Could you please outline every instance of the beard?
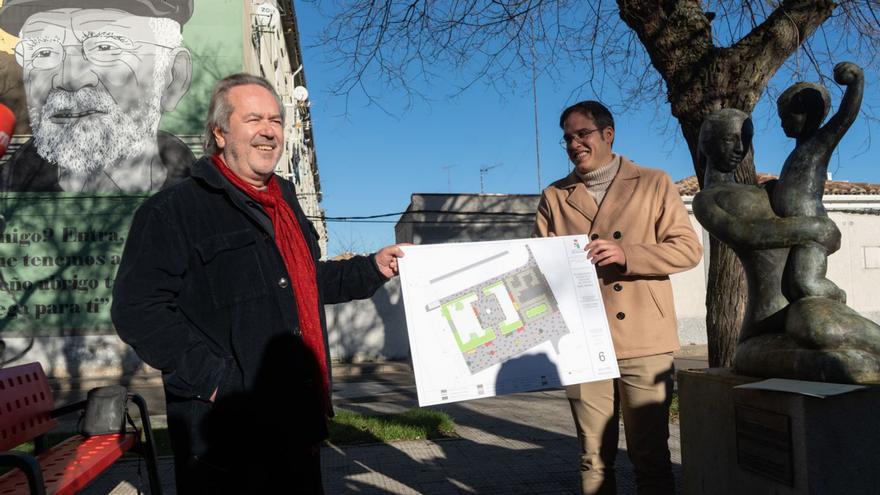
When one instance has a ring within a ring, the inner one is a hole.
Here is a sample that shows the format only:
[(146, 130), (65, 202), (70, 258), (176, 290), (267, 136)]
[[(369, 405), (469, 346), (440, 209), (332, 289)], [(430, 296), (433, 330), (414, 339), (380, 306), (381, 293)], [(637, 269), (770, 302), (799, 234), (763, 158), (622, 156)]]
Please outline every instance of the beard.
[[(73, 92), (52, 89), (40, 111), (30, 110), (35, 144), (39, 155), (48, 161), (55, 163), (64, 171), (77, 175), (85, 175), (108, 168), (134, 157), (143, 152), (149, 143), (155, 143), (159, 120), (161, 115), (160, 104), (161, 94), (153, 88), (149, 89), (141, 105), (132, 111), (124, 112), (105, 89), (88, 87)], [(52, 117), (57, 114), (76, 114), (90, 111), (100, 112), (66, 123), (52, 122)]]

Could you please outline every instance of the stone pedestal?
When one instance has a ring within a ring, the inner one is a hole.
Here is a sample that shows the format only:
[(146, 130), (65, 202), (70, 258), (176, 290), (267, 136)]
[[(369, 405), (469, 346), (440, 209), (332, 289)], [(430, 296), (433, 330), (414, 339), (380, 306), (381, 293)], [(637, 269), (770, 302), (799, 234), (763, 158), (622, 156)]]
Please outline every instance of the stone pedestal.
[(697, 370), (678, 372), (683, 490), (684, 495), (841, 494), (880, 494), (880, 386), (822, 399), (784, 392), (734, 389), (737, 385), (760, 380), (738, 375), (726, 369)]

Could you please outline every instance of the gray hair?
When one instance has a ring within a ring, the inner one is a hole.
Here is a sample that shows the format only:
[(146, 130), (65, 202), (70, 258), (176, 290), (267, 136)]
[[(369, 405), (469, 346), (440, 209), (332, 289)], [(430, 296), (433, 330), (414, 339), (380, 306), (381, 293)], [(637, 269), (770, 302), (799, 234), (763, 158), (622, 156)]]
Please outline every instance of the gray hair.
[(281, 98), (273, 86), (265, 78), (245, 73), (238, 73), (226, 77), (218, 81), (215, 85), (210, 100), (204, 134), (204, 150), (209, 156), (219, 154), (222, 150), (218, 145), (213, 132), (216, 127), (227, 132), (230, 117), (234, 110), (228, 99), (228, 93), (234, 87), (246, 85), (256, 85), (267, 89), (274, 97), (281, 113), (282, 123), (284, 122), (284, 112)]

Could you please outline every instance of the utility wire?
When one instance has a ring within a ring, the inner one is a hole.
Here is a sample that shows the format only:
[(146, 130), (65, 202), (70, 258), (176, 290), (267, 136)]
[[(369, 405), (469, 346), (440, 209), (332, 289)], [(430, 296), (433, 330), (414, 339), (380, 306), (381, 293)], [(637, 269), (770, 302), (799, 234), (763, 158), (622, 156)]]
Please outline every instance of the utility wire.
[[(423, 225), (444, 224), (467, 225), (521, 225), (534, 223), (534, 219), (524, 220), (515, 220), (502, 221), (495, 220), (489, 221), (443, 220), (433, 220), (429, 221), (411, 220), (401, 220), (397, 221), (393, 220), (328, 220), (328, 222), (359, 223), (394, 224), (419, 224)], [(318, 217), (307, 217), (310, 219), (318, 219)]]
[(412, 210), (408, 211), (373, 215), (361, 216), (343, 216), (339, 217), (319, 216), (308, 216), (309, 219), (323, 219), (329, 221), (343, 221), (366, 220), (391, 217), (409, 214), (436, 214), (474, 216), (502, 216), (525, 217), (534, 218), (535, 213), (497, 212), (461, 211), (437, 210)]

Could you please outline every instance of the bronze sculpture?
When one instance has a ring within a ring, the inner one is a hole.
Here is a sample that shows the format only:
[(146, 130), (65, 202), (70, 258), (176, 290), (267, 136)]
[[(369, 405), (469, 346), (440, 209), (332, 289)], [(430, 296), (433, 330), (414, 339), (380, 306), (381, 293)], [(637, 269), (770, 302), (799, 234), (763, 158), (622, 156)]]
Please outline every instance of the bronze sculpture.
[[(778, 110), (786, 136), (796, 138), (796, 147), (785, 161), (771, 200), (775, 212), (782, 217), (827, 217), (822, 199), (829, 160), (834, 149), (856, 118), (862, 101), (864, 84), (864, 75), (861, 69), (853, 63), (843, 62), (834, 67), (834, 78), (837, 83), (847, 86), (839, 111), (824, 125), (819, 127), (831, 107), (827, 89), (823, 86), (811, 83), (797, 83), (786, 90), (778, 99)], [(790, 252), (783, 277), (783, 291), (789, 299), (796, 300), (806, 296), (822, 296), (845, 302), (846, 294), (825, 277), (828, 251), (816, 243), (809, 242), (793, 248)]]
[[(701, 128), (698, 155), (705, 174), (703, 190), (694, 198), (694, 215), (710, 233), (733, 249), (742, 263), (748, 283), (748, 301), (742, 329), (734, 358), (735, 371), (746, 375), (850, 383), (880, 382), (880, 327), (845, 305), (845, 294), (825, 277), (827, 254), (835, 252), (840, 246), (840, 232), (826, 214), (821, 202), (827, 166), (831, 153), (855, 117), (860, 103), (863, 80), (860, 69), (853, 64), (843, 63), (835, 67), (835, 80), (848, 86), (840, 111), (823, 127), (818, 127), (827, 112), (826, 100), (816, 86), (800, 83), (787, 90), (780, 99), (780, 114), (786, 134), (798, 138), (798, 145), (786, 161), (780, 179), (762, 187), (735, 183), (733, 172), (751, 148), (752, 125), (748, 115), (736, 109), (723, 109), (708, 115)], [(803, 103), (804, 89), (817, 92), (820, 112), (816, 112), (816, 100)]]

